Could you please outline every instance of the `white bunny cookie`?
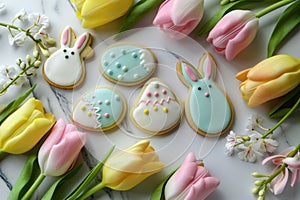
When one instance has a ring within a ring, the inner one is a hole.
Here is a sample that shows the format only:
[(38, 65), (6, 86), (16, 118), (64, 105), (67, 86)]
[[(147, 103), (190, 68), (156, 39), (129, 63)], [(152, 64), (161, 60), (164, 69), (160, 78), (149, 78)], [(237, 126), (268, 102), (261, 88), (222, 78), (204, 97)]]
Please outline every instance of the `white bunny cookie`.
[(71, 89), (79, 85), (83, 80), (85, 76), (85, 67), (84, 60), (89, 58), (93, 56), (94, 51), (90, 46), (92, 42), (92, 35), (86, 32), (81, 35), (76, 39), (73, 31), (71, 27), (67, 26), (63, 31), (61, 35), (60, 44), (60, 48), (51, 55), (45, 62), (43, 69), (43, 74), (46, 81), (55, 86), (64, 89)]
[(234, 116), (233, 107), (229, 98), (227, 94), (223, 91), (221, 89), (215, 81), (216, 71), (216, 65), (212, 57), (209, 53), (205, 53), (201, 59), (198, 68), (198, 70), (189, 63), (182, 61), (178, 61), (176, 68), (178, 76), (185, 85), (189, 87), (188, 95), (186, 99), (185, 106), (185, 111), (187, 120), (191, 127), (198, 133), (205, 136), (218, 136), (223, 133), (227, 131), (231, 124)]

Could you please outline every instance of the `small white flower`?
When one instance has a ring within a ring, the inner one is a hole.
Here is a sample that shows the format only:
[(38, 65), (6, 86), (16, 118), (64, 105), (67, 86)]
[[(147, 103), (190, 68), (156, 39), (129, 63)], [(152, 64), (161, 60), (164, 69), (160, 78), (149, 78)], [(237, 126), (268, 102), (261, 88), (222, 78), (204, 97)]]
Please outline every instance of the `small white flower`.
[(230, 131), (229, 135), (226, 138), (227, 141), (225, 145), (225, 154), (229, 156), (231, 156), (233, 154), (235, 145), (237, 141), (235, 132), (234, 131)]
[(241, 151), (237, 153), (238, 158), (243, 161), (251, 162), (255, 162), (256, 160), (256, 155), (253, 151), (252, 148), (251, 148), (247, 146), (241, 146), (238, 148), (242, 150)]
[(263, 120), (259, 116), (255, 115), (250, 115), (252, 116), (248, 117), (248, 122), (246, 128), (246, 132), (250, 133), (256, 129), (258, 128), (258, 124), (261, 124)]
[(262, 138), (262, 135), (256, 131), (253, 131), (251, 135), (250, 136), (250, 141), (252, 144), (252, 146), (253, 150), (259, 153), (271, 153), (275, 151), (277, 146), (279, 145), (278, 141), (274, 140), (275, 139), (266, 138)]
[(15, 16), (15, 18), (19, 19), (21, 21), (26, 21), (28, 19), (28, 15), (24, 8), (22, 8)]
[[(21, 71), (18, 67), (14, 66), (8, 66), (6, 69), (6, 74), (7, 78), (11, 81), (12, 80), (17, 76), (18, 76)], [(24, 76), (20, 76), (22, 77), (19, 77), (17, 81), (14, 82), (14, 84), (19, 85), (20, 85), (20, 86), (24, 84), (25, 80), (26, 81)]]
[(23, 46), (25, 42), (27, 37), (25, 32), (20, 32), (13, 37), (11, 35), (7, 36), (9, 37), (9, 41), (10, 45)]
[(47, 29), (49, 26), (49, 20), (47, 16), (37, 13), (33, 13), (28, 15), (28, 20), (33, 23), (36, 27), (34, 28), (35, 32), (37, 32), (41, 29)]

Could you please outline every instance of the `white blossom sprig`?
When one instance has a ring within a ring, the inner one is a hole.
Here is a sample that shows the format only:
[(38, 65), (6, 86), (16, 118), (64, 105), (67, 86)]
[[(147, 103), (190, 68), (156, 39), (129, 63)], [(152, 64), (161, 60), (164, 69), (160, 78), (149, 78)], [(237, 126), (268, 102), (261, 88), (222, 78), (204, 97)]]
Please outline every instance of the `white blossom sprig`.
[[(255, 162), (257, 159), (257, 155), (263, 156), (274, 152), (279, 144), (277, 140), (273, 139), (273, 131), (269, 132), (270, 129), (264, 128), (262, 125), (262, 120), (255, 116), (253, 116), (248, 119), (249, 123), (246, 129), (247, 135), (236, 135), (235, 131), (230, 131), (230, 134), (226, 137), (227, 141), (225, 145), (225, 153), (228, 155), (233, 155), (236, 150), (237, 155), (241, 160), (249, 162)], [(265, 131), (269, 134), (263, 134), (259, 131)]]

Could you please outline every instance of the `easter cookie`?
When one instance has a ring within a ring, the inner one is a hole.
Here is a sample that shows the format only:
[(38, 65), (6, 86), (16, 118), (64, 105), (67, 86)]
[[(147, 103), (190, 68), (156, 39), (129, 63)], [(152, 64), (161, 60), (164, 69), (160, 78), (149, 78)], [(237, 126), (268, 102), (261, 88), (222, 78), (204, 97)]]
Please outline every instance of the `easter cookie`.
[(117, 126), (123, 119), (125, 115), (126, 111), (126, 105), (125, 101), (123, 97), (120, 93), (110, 87), (106, 87), (102, 86), (104, 87), (99, 87), (87, 93), (80, 98), (75, 105), (73, 109), (72, 116), (74, 123), (83, 128), (88, 130), (95, 131), (106, 131), (111, 129)]
[(198, 133), (205, 136), (218, 136), (226, 132), (230, 127), (232, 123), (234, 115), (233, 107), (231, 103), (230, 99), (226, 93), (221, 89), (215, 81), (216, 71), (216, 66), (215, 62), (210, 54), (206, 52), (201, 59), (198, 68), (198, 70), (193, 66), (189, 63), (182, 61), (178, 61), (176, 68), (178, 76), (185, 85), (189, 87), (188, 95), (186, 99), (185, 106), (185, 111), (187, 120), (191, 127)]
[(85, 65), (84, 60), (89, 58), (93, 56), (94, 51), (90, 46), (92, 42), (92, 36), (86, 32), (81, 35), (76, 39), (72, 28), (68, 26), (63, 30), (61, 35), (60, 44), (60, 48), (52, 54), (50, 56), (45, 62), (43, 69), (43, 75), (46, 81), (52, 85), (64, 89), (72, 89), (79, 85), (84, 79), (85, 75)]
[(110, 46), (105, 50), (101, 56), (99, 69), (105, 78), (112, 82), (116, 84), (128, 86), (136, 85), (143, 82), (149, 78), (153, 74), (156, 69), (157, 64), (156, 57), (152, 51), (142, 45), (134, 43), (117, 43)]
[(137, 127), (146, 132), (152, 134), (160, 135), (168, 132), (178, 126), (182, 117), (183, 111), (183, 107), (181, 102), (176, 96), (171, 87), (158, 78), (152, 78), (145, 84), (140, 93), (131, 111), (130, 115), (131, 119)]

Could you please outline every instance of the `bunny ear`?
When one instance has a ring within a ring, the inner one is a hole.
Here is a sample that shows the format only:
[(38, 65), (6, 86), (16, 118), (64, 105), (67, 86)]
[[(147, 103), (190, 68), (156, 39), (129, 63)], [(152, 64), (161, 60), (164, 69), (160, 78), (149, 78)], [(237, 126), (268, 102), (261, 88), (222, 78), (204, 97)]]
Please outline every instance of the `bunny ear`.
[(198, 68), (200, 69), (201, 75), (208, 79), (214, 80), (213, 79), (215, 78), (216, 74), (216, 64), (211, 54), (207, 53), (205, 53), (202, 57), (199, 63), (199, 67)]
[(63, 31), (61, 35), (61, 47), (70, 47), (72, 42), (72, 37), (73, 31), (71, 27), (67, 26)]
[(192, 85), (200, 79), (202, 79), (201, 78), (198, 73), (195, 67), (191, 65), (191, 64), (184, 61), (178, 61), (176, 66), (177, 72), (178, 75), (181, 80), (182, 81), (187, 85)]
[(90, 38), (90, 34), (86, 32), (81, 35), (79, 37), (76, 41), (74, 45), (74, 48), (78, 49), (79, 52), (83, 51), (85, 48), (89, 43)]

